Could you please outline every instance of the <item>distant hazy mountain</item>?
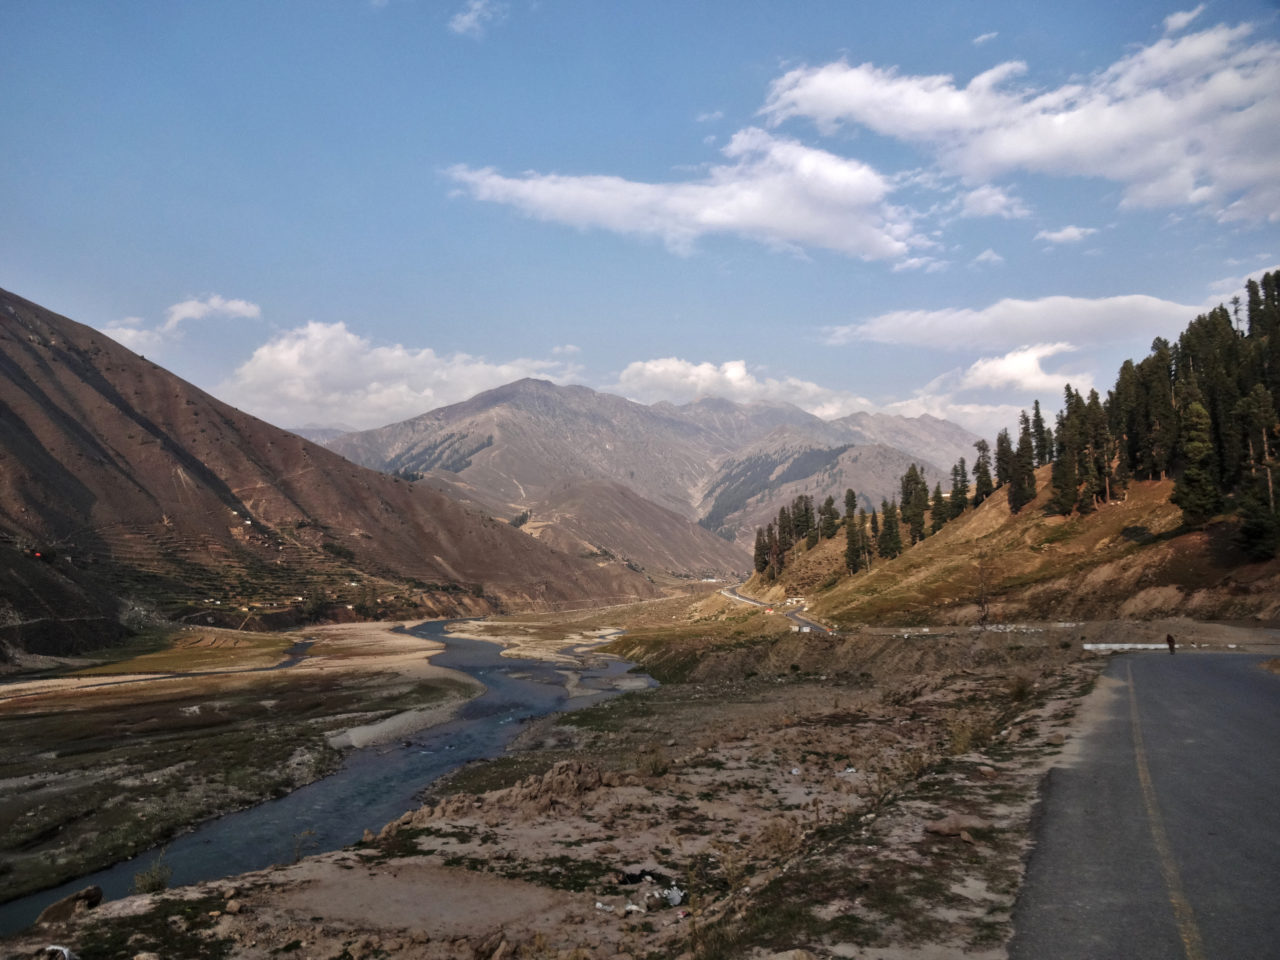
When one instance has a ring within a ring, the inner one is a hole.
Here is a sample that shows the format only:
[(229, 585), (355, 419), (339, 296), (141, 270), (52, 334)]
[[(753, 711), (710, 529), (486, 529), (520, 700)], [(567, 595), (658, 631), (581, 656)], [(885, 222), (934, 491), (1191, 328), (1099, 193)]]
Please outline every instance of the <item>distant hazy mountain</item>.
[(337, 454), (234, 409), (123, 347), (103, 334), (0, 290), (0, 641), (21, 643), (58, 632), (57, 623), (70, 615), (112, 617), (123, 599), (168, 606), (231, 590), (238, 595), (283, 595), (372, 575), (418, 585), (483, 593), (513, 602), (655, 595), (655, 588), (621, 560), (587, 559), (558, 551), (491, 517), (467, 509), (436, 489), (356, 466)]
[(830, 495), (841, 513), (845, 513), (844, 496), (847, 489), (853, 489), (862, 508), (879, 510), (883, 499), (897, 499), (902, 474), (915, 462), (931, 487), (945, 475), (937, 466), (884, 444), (846, 445), (826, 447), (800, 442), (787, 444), (778, 436), (773, 443), (761, 444), (723, 465), (703, 501), (705, 512), (702, 522), (709, 528), (744, 543), (752, 543), (754, 531), (777, 517), (780, 507), (789, 504), (799, 494), (811, 495), (818, 506)]
[[(541, 380), (522, 380), (403, 422), (343, 436), (328, 445), (356, 462), (379, 470), (427, 474), (498, 515), (530, 512), (532, 532), (556, 541), (569, 537), (654, 564), (651, 537), (647, 547), (633, 535), (655, 528), (656, 518), (642, 519), (643, 500), (739, 542), (733, 551), (707, 543), (704, 531), (690, 521), (682, 532), (665, 525), (663, 569), (689, 573), (701, 570), (717, 550), (722, 564), (741, 569), (748, 544), (740, 535), (799, 492), (834, 494), (839, 502), (850, 485), (870, 502), (897, 495), (898, 479), (912, 461), (922, 465), (931, 480), (942, 476), (959, 455), (972, 456), (973, 435), (948, 421), (863, 414), (827, 422), (789, 404), (739, 404), (721, 399), (704, 399), (685, 405), (660, 403), (649, 406), (580, 386), (559, 386)], [(629, 523), (617, 523), (618, 498), (581, 496), (581, 490), (603, 491), (602, 483), (621, 485), (642, 499), (628, 498)]]
[(949, 478), (950, 469), (960, 458), (964, 458), (968, 467), (972, 467), (976, 453), (973, 444), (977, 436), (949, 421), (926, 414), (916, 418), (910, 418), (879, 413), (860, 412), (830, 422), (830, 426), (846, 430), (851, 443), (860, 444), (877, 444), (901, 450), (918, 461), (934, 464), (944, 469), (945, 478)]
[(288, 431), (320, 445), (324, 445), (337, 438), (352, 432), (354, 428), (343, 425), (326, 426), (320, 425), (307, 425), (299, 427), (287, 427)]

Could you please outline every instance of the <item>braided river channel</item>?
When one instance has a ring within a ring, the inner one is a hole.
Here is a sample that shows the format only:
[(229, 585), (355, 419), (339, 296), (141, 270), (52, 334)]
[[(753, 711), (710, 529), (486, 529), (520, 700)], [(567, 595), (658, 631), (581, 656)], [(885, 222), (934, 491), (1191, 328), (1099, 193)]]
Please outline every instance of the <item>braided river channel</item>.
[[(555, 712), (579, 709), (629, 689), (655, 685), (650, 678), (629, 672), (632, 663), (596, 654), (588, 654), (589, 665), (572, 669), (581, 676), (578, 696), (568, 697), (564, 664), (500, 656), (500, 644), (448, 635), (446, 621), (433, 621), (409, 628), (409, 634), (445, 644), (445, 650), (432, 656), (432, 664), (461, 671), (483, 682), (485, 691), (462, 705), (453, 719), (393, 743), (353, 750), (337, 772), (283, 796), (202, 824), (164, 845), (164, 861), (172, 870), (171, 885), (176, 886), (222, 878), (294, 861), (300, 851), (311, 854), (339, 849), (359, 840), (366, 829), (375, 831), (420, 804), (419, 795), (434, 780), (468, 762), (501, 754), (527, 721)], [(154, 861), (158, 849), (62, 885), (0, 905), (0, 936), (27, 928), (46, 906), (87, 886), (98, 885), (107, 900), (129, 895), (135, 875)]]

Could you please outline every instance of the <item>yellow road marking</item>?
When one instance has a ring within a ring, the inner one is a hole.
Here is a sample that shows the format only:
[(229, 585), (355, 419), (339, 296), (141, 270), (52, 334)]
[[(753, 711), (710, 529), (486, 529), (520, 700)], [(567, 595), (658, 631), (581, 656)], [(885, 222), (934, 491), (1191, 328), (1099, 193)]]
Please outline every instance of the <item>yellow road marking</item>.
[(1134, 682), (1130, 664), (1125, 664), (1128, 676), (1131, 720), (1137, 770), (1152, 836), (1158, 855), (1165, 884), (1187, 960), (1204, 960), (1203, 946), (1191, 905), (1183, 891), (1179, 874), (1159, 809), (1149, 769), (1142, 735)]

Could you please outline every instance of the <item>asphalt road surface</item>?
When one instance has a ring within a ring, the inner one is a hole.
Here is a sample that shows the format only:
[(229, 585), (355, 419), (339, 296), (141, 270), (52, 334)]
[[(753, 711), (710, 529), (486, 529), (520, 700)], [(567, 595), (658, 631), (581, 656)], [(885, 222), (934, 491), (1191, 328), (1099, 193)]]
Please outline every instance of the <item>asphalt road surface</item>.
[(1035, 846), (1014, 915), (1013, 960), (1253, 960), (1280, 958), (1280, 677), (1258, 668), (1265, 655), (1180, 653), (1174, 656), (1154, 653), (1115, 657), (1102, 677), (1107, 693), (1098, 723), (1084, 736), (1077, 762), (1051, 771), (1038, 815)]
[[(784, 616), (803, 629), (808, 627), (812, 632), (831, 635), (832, 631), (796, 610), (790, 610), (783, 608), (781, 611)], [(735, 587), (728, 587), (720, 591), (722, 595), (740, 602), (761, 607), (768, 607), (772, 605), (741, 595)]]

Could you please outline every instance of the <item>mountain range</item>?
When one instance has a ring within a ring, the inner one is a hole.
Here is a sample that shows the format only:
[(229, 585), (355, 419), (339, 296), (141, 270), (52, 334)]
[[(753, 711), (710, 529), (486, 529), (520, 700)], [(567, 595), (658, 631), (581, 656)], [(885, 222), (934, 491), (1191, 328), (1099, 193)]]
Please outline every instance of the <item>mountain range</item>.
[(582, 387), (524, 379), (397, 424), (353, 433), (312, 432), (325, 446), (237, 410), (92, 329), (0, 290), (0, 645), (55, 653), (101, 642), (121, 632), (120, 621), (158, 615), (225, 623), (268, 623), (309, 610), (372, 615), (383, 601), (429, 615), (483, 614), (494, 609), (645, 598), (694, 579), (738, 577), (748, 571), (750, 535), (798, 493), (840, 501), (851, 486), (867, 507), (896, 495), (900, 475), (914, 461), (931, 481), (972, 448), (973, 435), (941, 419), (860, 414), (826, 422), (792, 405), (703, 399), (685, 405), (640, 403)]
[[(649, 570), (740, 569), (754, 530), (801, 492), (821, 501), (829, 495), (842, 504), (846, 489), (853, 488), (866, 508), (897, 496), (900, 477), (915, 462), (931, 482), (942, 479), (960, 457), (972, 458), (975, 436), (947, 421), (927, 416), (916, 419), (863, 412), (828, 422), (787, 403), (737, 403), (710, 397), (683, 405), (661, 403), (646, 405), (581, 386), (563, 386), (527, 378), (405, 421), (328, 440), (328, 447), (357, 463), (383, 471), (423, 476), (497, 516), (529, 516), (529, 532), (566, 544), (628, 556)], [(676, 527), (684, 519), (683, 547), (666, 537), (661, 558), (647, 545), (632, 542), (627, 531)], [(620, 509), (630, 516), (628, 524), (617, 524)]]

